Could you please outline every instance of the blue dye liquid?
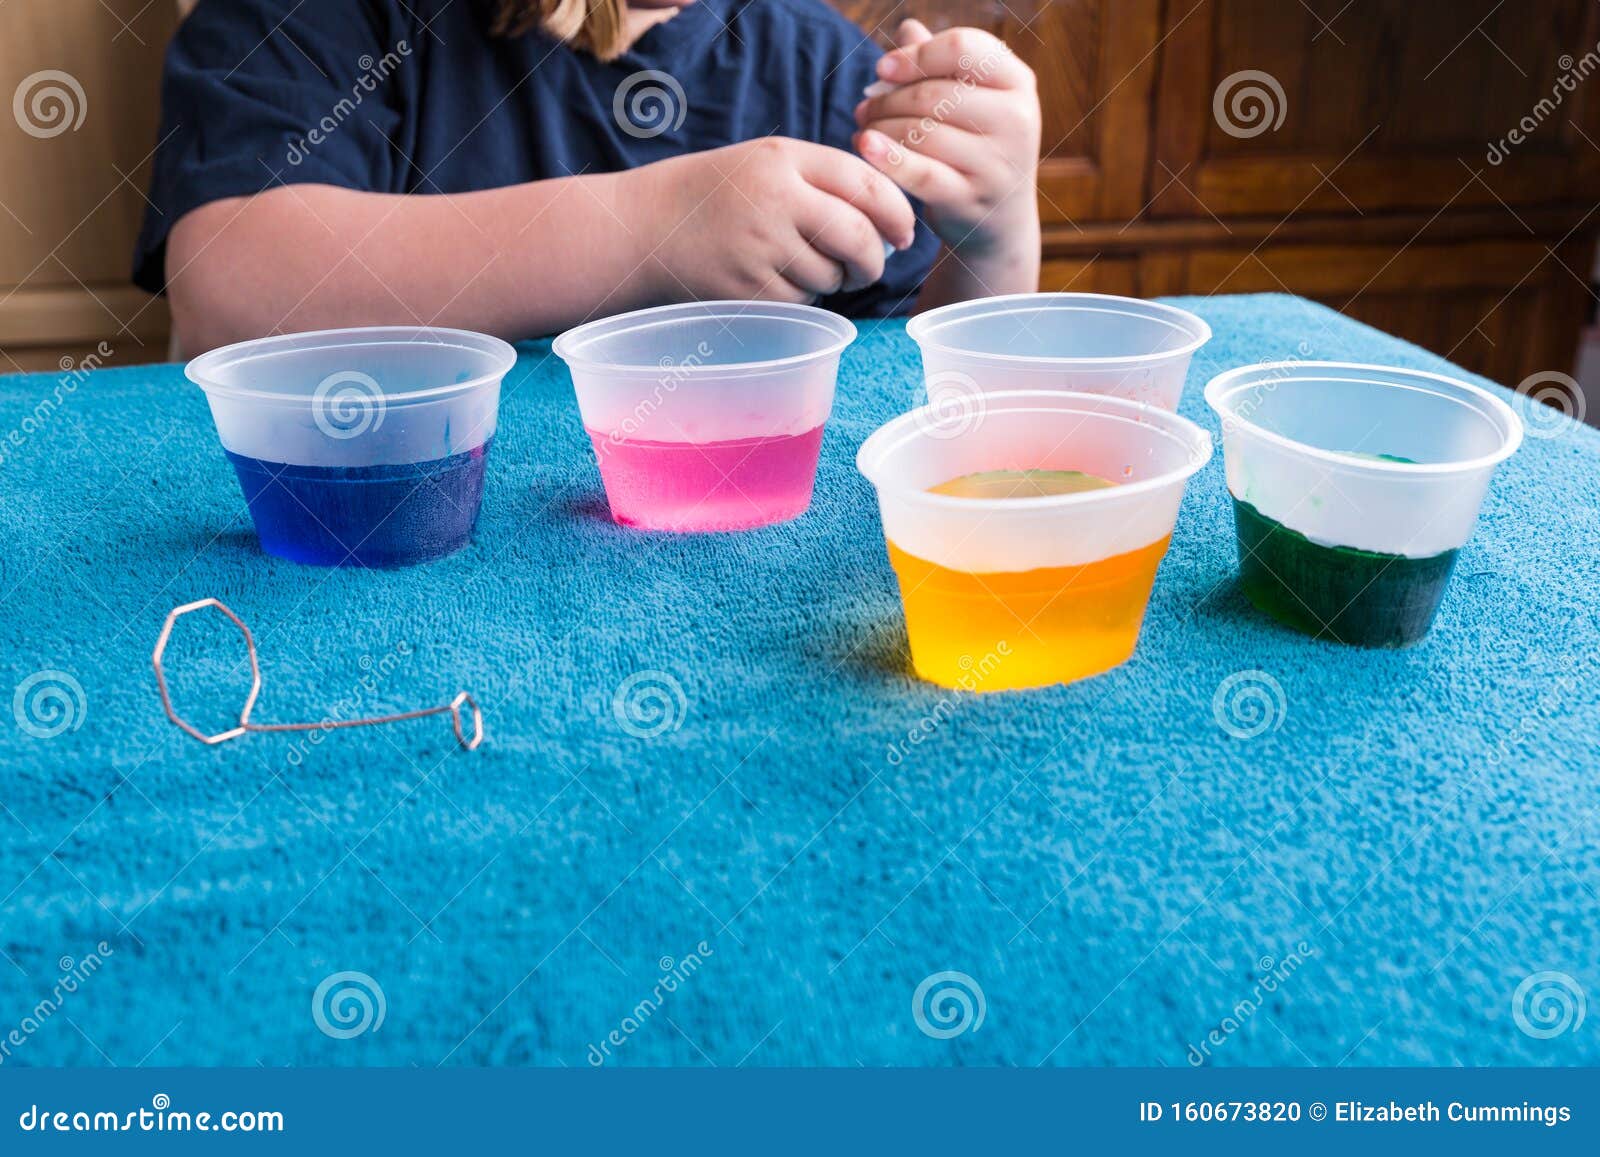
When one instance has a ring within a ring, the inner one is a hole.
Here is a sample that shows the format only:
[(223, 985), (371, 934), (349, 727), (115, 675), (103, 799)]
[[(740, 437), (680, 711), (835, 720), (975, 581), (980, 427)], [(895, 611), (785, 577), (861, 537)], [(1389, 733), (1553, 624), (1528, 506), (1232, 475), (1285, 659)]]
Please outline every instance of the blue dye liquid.
[(490, 440), (477, 448), (445, 458), (411, 464), (346, 467), (287, 465), (226, 452), (237, 474), (264, 551), (300, 563), (324, 566), (352, 565), (379, 568), (403, 566), (443, 557), (468, 544), (479, 512)]

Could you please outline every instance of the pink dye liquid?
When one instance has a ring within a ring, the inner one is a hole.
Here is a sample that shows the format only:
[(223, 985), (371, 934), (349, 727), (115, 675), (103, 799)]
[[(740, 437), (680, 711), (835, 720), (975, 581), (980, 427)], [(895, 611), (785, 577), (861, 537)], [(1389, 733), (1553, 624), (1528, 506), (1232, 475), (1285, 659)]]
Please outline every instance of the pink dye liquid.
[(821, 426), (801, 434), (705, 443), (672, 443), (613, 439), (606, 434), (589, 429), (613, 518), (620, 524), (654, 530), (681, 531), (722, 531), (754, 528), (797, 517), (807, 509), (811, 499), (823, 430)]

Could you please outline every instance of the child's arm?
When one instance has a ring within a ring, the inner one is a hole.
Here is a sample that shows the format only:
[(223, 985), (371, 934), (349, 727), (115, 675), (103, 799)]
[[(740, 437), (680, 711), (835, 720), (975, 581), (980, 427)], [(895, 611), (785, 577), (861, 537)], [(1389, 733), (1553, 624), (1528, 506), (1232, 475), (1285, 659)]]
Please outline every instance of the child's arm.
[(583, 177), (449, 196), (389, 195), (314, 184), (278, 187), (255, 195), (209, 203), (183, 217), (171, 230), (166, 259), (168, 291), (176, 330), (186, 355), (271, 333), (378, 324), (431, 324), (480, 329), (511, 337), (535, 333), (544, 319), (557, 326), (567, 303), (603, 303), (609, 288), (621, 309), (640, 287), (626, 283), (627, 255), (622, 245), (595, 244), (595, 237), (615, 237), (614, 183), (608, 177)]
[(166, 260), (168, 285), (177, 331), (187, 354), (271, 332), (379, 324), (430, 324), (483, 330), (514, 339), (555, 332), (594, 316), (671, 301), (725, 297), (800, 301), (873, 283), (883, 272), (882, 238), (901, 248), (911, 243), (915, 221), (910, 205), (893, 183), (855, 156), (809, 142), (770, 138), (658, 162), (629, 172), (562, 178), (458, 195), (389, 195), (318, 185), (293, 185), (206, 205), (184, 216), (171, 231)]
[(879, 60), (877, 74), (889, 89), (863, 100), (855, 112), (860, 131), (855, 142), (863, 157), (924, 203), (924, 215), (945, 246), (916, 303), (919, 310), (977, 297), (1037, 290), (1040, 262), (1040, 228), (1035, 186), (1042, 122), (1033, 72), (996, 38), (976, 29), (956, 28), (934, 35), (918, 21), (906, 20), (897, 34), (898, 47)]

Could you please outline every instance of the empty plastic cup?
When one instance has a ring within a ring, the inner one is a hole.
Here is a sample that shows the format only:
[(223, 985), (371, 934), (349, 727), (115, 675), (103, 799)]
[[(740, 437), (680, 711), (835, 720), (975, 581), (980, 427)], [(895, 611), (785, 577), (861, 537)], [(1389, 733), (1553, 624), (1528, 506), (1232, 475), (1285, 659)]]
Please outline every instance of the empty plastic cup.
[(594, 448), (612, 516), (620, 524), (646, 529), (683, 532), (749, 529), (794, 518), (809, 508), (824, 426), (831, 412), (840, 354), (857, 333), (850, 321), (828, 311), (806, 306), (763, 302), (713, 301), (647, 309), (586, 324), (558, 336), (553, 349), (570, 368), (583, 423)]
[[(1211, 437), (1194, 423), (1162, 409), (1102, 396), (1052, 391), (1003, 391), (986, 395), (979, 410), (957, 415), (931, 405), (885, 424), (862, 445), (856, 464), (877, 491), (890, 560), (899, 582), (914, 669), (921, 678), (946, 687), (981, 691), (1039, 686), (1076, 680), (1108, 670), (1133, 654), (1157, 568), (1166, 552), (1187, 480), (1211, 458)], [(1077, 492), (1028, 497), (962, 497), (948, 492), (954, 479), (971, 480), (971, 492), (993, 491), (990, 481), (1016, 474), (1071, 483)]]
[(205, 391), (222, 445), (237, 474), (263, 549), (269, 554), (312, 565), (401, 566), (441, 557), (469, 543), (483, 495), (486, 459), (495, 433), (501, 381), (517, 357), (510, 344), (481, 334), (446, 329), (387, 327), (293, 334), (243, 343), (209, 352), (187, 365), (187, 376)]
[(1508, 405), (1485, 389), (1433, 373), (1381, 366), (1292, 361), (1244, 367), (1219, 375), (1206, 386), (1205, 399), (1221, 417), (1227, 481), (1234, 502), (1242, 590), (1255, 606), (1287, 625), (1314, 636), (1363, 646), (1401, 646), (1426, 635), (1442, 600), (1458, 553), (1472, 533), (1493, 469), (1521, 444), (1522, 424)]
[(998, 390), (1049, 389), (1112, 395), (1175, 411), (1193, 354), (1210, 339), (1212, 330), (1203, 319), (1176, 307), (1138, 299), (1086, 293), (1034, 293), (985, 298), (942, 307), (911, 318), (906, 331), (920, 345), (929, 399)]

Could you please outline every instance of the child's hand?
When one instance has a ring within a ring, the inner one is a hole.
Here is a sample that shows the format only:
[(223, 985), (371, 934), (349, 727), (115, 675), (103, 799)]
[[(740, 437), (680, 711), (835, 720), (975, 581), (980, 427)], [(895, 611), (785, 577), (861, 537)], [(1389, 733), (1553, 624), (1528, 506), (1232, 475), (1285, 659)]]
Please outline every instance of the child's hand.
[(856, 146), (863, 157), (924, 203), (928, 223), (950, 249), (979, 256), (1037, 250), (1039, 233), (1036, 182), (1042, 119), (1034, 74), (1002, 41), (981, 30), (959, 27), (934, 35), (917, 20), (906, 20), (897, 31), (897, 48), (880, 59), (876, 72), (882, 83), (856, 107)]
[(820, 296), (867, 287), (881, 278), (886, 258), (884, 242), (903, 249), (912, 243), (916, 221), (908, 199), (888, 178), (848, 151), (776, 136), (661, 161), (621, 174), (620, 209), (641, 250), (641, 269), (661, 300), (733, 298), (809, 302)]

